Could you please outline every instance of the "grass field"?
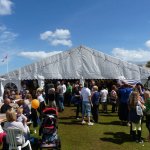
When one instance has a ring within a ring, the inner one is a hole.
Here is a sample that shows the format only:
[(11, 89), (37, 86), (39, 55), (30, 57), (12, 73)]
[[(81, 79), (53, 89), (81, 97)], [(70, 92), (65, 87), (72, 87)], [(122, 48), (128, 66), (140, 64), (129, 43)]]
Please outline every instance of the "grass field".
[[(108, 114), (103, 114), (100, 110), (99, 119), (99, 123), (92, 126), (85, 125), (81, 125), (81, 118), (80, 120), (76, 120), (75, 115), (75, 107), (65, 107), (65, 111), (61, 113), (59, 113), (58, 126), (58, 135), (60, 136), (61, 140), (62, 150), (149, 150), (150, 148), (150, 144), (149, 142), (145, 142), (141, 144), (131, 141), (131, 138), (129, 134), (130, 130), (130, 127), (126, 126), (121, 126), (118, 118), (117, 113), (111, 113), (110, 110), (110, 105), (108, 110)], [(142, 137), (146, 138), (148, 134), (148, 130), (146, 128), (145, 123), (143, 123), (142, 128), (143, 128)], [(39, 138), (38, 134), (34, 134), (32, 126), (31, 127), (31, 136), (33, 136)], [(38, 146), (35, 146), (34, 150), (38, 150)]]
[[(149, 150), (150, 148), (150, 144), (149, 142), (145, 142), (142, 144), (137, 143), (131, 141), (131, 138), (129, 134), (130, 130), (130, 127), (126, 126), (121, 126), (118, 118), (117, 113), (111, 113), (110, 110), (110, 105), (109, 108), (108, 114), (104, 114), (100, 112), (99, 117), (99, 124), (94, 124), (94, 126), (82, 125), (81, 124), (81, 119), (76, 121), (75, 116), (75, 107), (66, 107), (64, 112), (63, 113), (59, 113), (59, 128), (58, 132), (61, 138), (62, 146), (62, 150), (114, 150)], [(142, 128), (143, 128), (142, 137), (146, 138), (148, 134), (148, 130), (146, 128), (145, 123), (143, 123)]]

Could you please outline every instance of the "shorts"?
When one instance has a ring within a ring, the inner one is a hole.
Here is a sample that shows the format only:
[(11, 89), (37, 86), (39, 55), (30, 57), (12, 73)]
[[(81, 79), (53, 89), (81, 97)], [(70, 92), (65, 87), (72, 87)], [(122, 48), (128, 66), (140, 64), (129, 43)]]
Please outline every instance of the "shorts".
[(89, 118), (91, 114), (91, 106), (89, 102), (87, 101), (82, 101), (82, 115), (88, 114), (87, 115)]

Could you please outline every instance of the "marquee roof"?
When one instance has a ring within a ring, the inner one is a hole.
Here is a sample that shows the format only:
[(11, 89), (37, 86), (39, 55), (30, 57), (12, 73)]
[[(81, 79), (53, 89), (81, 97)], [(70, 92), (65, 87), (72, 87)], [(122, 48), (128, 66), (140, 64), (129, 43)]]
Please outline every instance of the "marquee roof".
[(108, 55), (96, 50), (84, 46), (80, 46), (67, 51), (65, 51), (57, 54), (43, 59), (42, 60), (23, 67), (2, 76), (3, 78), (8, 79), (30, 80), (35, 79), (89, 79), (119, 79), (121, 78), (137, 80), (144, 79), (150, 76), (150, 70), (143, 67), (138, 66), (134, 64), (126, 62)]

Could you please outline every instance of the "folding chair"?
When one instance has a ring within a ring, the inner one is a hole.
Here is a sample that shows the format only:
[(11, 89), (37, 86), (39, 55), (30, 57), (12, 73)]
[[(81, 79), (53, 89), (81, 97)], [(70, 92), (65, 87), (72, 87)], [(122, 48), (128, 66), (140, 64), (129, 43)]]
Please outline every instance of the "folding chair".
[[(25, 143), (25, 140), (24, 140), (22, 145), (18, 145), (17, 142), (17, 136), (19, 138), (23, 137), (23, 132), (19, 129), (17, 128), (9, 128), (6, 130), (7, 132), (6, 138), (9, 145), (9, 150), (20, 150), (25, 147), (28, 146), (29, 146), (29, 149), (32, 150), (31, 145), (29, 140), (28, 139)], [(25, 138), (21, 138), (23, 139)]]

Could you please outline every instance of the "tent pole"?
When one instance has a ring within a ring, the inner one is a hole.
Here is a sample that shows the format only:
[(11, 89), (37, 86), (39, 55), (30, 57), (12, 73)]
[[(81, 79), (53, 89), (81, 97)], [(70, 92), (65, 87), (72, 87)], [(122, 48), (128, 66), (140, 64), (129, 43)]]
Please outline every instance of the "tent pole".
[(84, 88), (84, 83), (85, 81), (83, 77), (83, 75), (80, 79), (80, 85), (81, 83)]

